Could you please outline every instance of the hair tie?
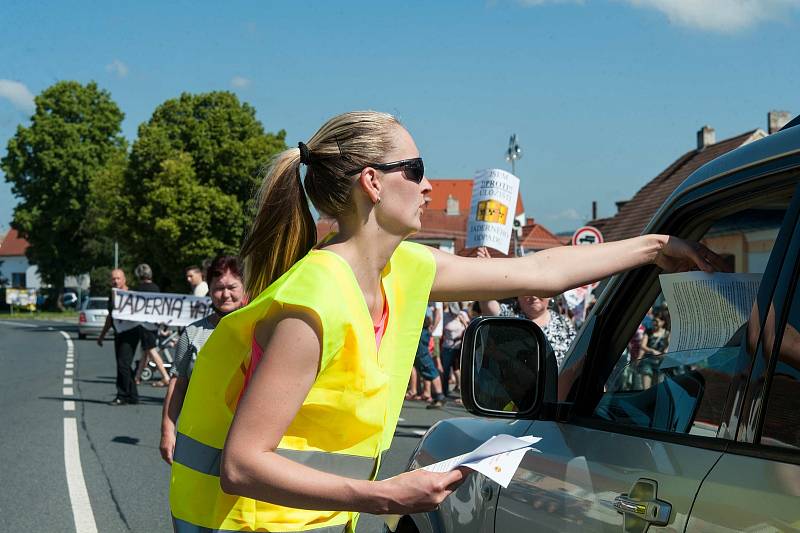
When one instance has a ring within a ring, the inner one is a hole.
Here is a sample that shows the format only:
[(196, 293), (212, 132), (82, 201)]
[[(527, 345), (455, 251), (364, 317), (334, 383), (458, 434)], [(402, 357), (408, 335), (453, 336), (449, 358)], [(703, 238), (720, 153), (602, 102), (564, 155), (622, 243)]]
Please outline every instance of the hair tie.
[(298, 147), (300, 151), (300, 163), (303, 164), (308, 165), (311, 163), (311, 159), (310, 152), (306, 144), (302, 142), (298, 142)]

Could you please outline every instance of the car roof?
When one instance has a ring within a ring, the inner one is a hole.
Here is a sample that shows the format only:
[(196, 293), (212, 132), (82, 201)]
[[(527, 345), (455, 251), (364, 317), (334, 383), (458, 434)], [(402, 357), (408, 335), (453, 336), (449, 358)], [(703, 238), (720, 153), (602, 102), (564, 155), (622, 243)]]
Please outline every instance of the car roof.
[(670, 204), (671, 200), (687, 191), (705, 183), (721, 178), (738, 170), (761, 163), (767, 160), (778, 158), (794, 153), (800, 153), (800, 127), (789, 127), (756, 141), (744, 145), (721, 156), (716, 158), (698, 169), (679, 185), (664, 204)]

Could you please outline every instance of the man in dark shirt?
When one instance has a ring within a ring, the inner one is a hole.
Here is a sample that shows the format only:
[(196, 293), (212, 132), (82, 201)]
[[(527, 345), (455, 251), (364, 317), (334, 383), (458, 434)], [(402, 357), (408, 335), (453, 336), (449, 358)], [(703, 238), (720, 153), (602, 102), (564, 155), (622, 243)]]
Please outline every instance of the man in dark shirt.
[[(114, 300), (113, 289), (109, 297), (107, 319), (97, 340), (98, 345), (102, 347), (105, 336), (109, 329), (113, 328), (115, 333), (114, 342), (117, 372), (116, 383), (117, 395), (109, 404), (116, 406), (128, 404), (135, 404), (139, 401), (137, 388), (133, 378), (132, 364), (140, 336), (138, 323), (113, 319)], [(111, 287), (123, 290), (128, 290), (125, 274), (121, 269), (114, 269), (111, 273)]]

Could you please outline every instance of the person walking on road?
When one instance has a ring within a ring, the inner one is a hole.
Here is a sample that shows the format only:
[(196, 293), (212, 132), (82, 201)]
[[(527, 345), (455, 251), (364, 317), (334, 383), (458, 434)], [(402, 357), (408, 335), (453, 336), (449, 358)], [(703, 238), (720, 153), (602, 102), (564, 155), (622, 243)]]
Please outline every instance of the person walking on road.
[(209, 266), (206, 276), (211, 288), (210, 295), (214, 312), (186, 327), (180, 336), (176, 347), (174, 363), (170, 370), (170, 383), (165, 397), (162, 415), (160, 450), (162, 457), (168, 464), (172, 464), (175, 441), (175, 432), (176, 424), (186, 393), (196, 358), (205, 343), (222, 317), (240, 308), (244, 302), (244, 285), (241, 265), (237, 257), (220, 255), (216, 257)]
[[(137, 388), (133, 376), (132, 364), (139, 341), (138, 323), (134, 322), (114, 319), (114, 295), (113, 289), (108, 301), (108, 314), (104, 325), (97, 339), (97, 344), (102, 347), (106, 335), (110, 329), (114, 329), (114, 347), (116, 362), (116, 396), (109, 405), (118, 406), (128, 404), (137, 404), (139, 401)], [(110, 280), (111, 287), (122, 290), (128, 290), (126, 278), (124, 271), (120, 269), (115, 269), (111, 271)]]
[[(382, 454), (389, 448), (399, 416), (428, 301), (488, 300), (521, 294), (555, 294), (623, 270), (654, 263), (666, 269), (697, 267), (710, 272), (723, 264), (717, 255), (701, 245), (666, 236), (647, 235), (623, 241), (579, 247), (562, 247), (519, 258), (482, 260), (458, 256), (404, 240), (420, 229), (425, 199), (431, 190), (418, 149), (408, 131), (390, 114), (352, 111), (330, 119), (309, 141), (279, 154), (265, 176), (257, 201), (257, 214), (243, 245), (247, 292), (257, 297), (246, 307), (225, 317), (210, 337), (196, 363), (180, 417), (171, 478), (170, 505), (176, 530), (354, 531), (359, 513), (404, 514), (432, 511), (467, 478), (464, 469), (439, 474), (420, 469), (375, 482)], [(306, 193), (318, 211), (337, 218), (339, 231), (317, 246), (315, 228)]]
[[(138, 327), (142, 349), (142, 353), (136, 373), (135, 381), (137, 384), (141, 383), (141, 375), (149, 360), (153, 361), (161, 377), (160, 381), (154, 382), (152, 386), (163, 387), (169, 385), (169, 378), (161, 357), (157, 349), (157, 332), (158, 328), (157, 324), (145, 323), (140, 323)], [(153, 281), (153, 275), (151, 267), (147, 263), (142, 263), (135, 268), (134, 274), (137, 278), (137, 282), (136, 291), (143, 292), (160, 292), (160, 288)]]

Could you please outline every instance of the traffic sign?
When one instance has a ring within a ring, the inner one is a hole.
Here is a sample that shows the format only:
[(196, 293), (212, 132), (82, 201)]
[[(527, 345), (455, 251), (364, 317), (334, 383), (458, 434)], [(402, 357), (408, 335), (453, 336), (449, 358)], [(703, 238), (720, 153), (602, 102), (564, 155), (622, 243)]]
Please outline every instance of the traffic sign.
[(596, 244), (604, 242), (602, 234), (597, 228), (590, 226), (584, 226), (575, 231), (572, 238), (572, 245), (577, 245)]

